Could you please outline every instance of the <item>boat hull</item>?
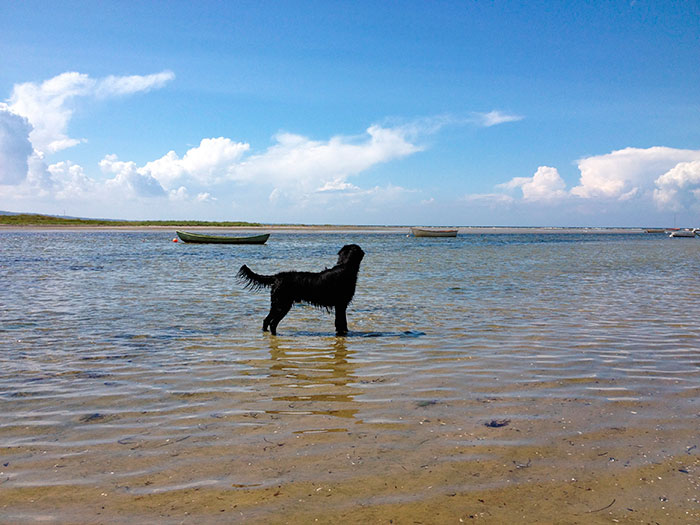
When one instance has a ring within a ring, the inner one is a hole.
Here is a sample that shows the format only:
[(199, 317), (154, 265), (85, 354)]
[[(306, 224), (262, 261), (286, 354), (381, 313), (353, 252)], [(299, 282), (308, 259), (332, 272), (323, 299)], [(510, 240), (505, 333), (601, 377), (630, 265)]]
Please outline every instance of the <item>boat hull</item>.
[(197, 234), (188, 232), (176, 231), (177, 235), (182, 241), (187, 243), (210, 244), (264, 244), (268, 239), (271, 234), (264, 234), (252, 236), (240, 237), (236, 237), (216, 235)]
[(670, 236), (668, 237), (677, 238), (692, 238), (696, 236), (696, 234), (695, 230), (690, 231), (688, 230), (682, 230), (678, 231), (674, 231), (668, 235)]
[(416, 237), (456, 237), (458, 230), (456, 229), (430, 229), (416, 228), (412, 227), (411, 230), (412, 234)]

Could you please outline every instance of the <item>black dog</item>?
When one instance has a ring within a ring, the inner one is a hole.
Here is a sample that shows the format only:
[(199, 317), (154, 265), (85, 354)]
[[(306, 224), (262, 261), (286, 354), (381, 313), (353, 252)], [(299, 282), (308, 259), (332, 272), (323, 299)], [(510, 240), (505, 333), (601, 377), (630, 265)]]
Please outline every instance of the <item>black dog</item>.
[(243, 264), (236, 277), (249, 289), (256, 290), (271, 287), (271, 309), (263, 323), (263, 331), (270, 329), (271, 335), (276, 335), (276, 327), (289, 311), (294, 303), (305, 302), (318, 307), (335, 310), (335, 326), (337, 335), (347, 335), (346, 309), (354, 295), (360, 264), (364, 256), (363, 250), (357, 244), (343, 246), (338, 253), (338, 262), (334, 267), (320, 272), (300, 272), (294, 271), (282, 272), (269, 276), (257, 274)]

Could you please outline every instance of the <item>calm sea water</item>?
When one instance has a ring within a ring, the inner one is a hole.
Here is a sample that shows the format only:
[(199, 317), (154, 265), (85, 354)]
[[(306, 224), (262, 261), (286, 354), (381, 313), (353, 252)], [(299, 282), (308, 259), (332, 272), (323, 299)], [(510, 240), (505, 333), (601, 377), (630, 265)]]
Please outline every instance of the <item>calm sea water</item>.
[[(18, 498), (4, 508), (6, 519), (37, 519), (44, 510), (22, 504), (23, 492), (34, 488), (115, 495), (113, 500), (132, 503), (141, 496), (179, 494), (188, 490), (238, 490), (253, 498), (221, 510), (263, 520), (285, 508), (291, 517), (315, 510), (321, 515), (355, 505), (442, 505), (417, 484), (419, 479), (448, 498), (468, 490), (505, 488), (545, 480), (567, 481), (594, 472), (593, 479), (682, 458), (679, 477), (666, 491), (697, 492), (697, 431), (700, 426), (700, 322), (698, 317), (700, 241), (651, 235), (587, 234), (464, 235), (454, 239), (418, 239), (399, 234), (274, 234), (264, 247), (173, 244), (171, 232), (1, 232), (0, 239), (0, 491)], [(339, 247), (352, 242), (366, 250), (355, 298), (348, 311), (349, 337), (335, 338), (331, 314), (297, 305), (280, 324), (278, 338), (260, 332), (270, 295), (245, 291), (233, 278), (242, 263), (263, 274), (292, 269), (315, 271), (334, 265)], [(345, 489), (343, 499), (301, 505), (295, 491), (312, 483)], [(691, 514), (700, 508), (692, 495), (671, 501), (653, 493), (653, 503)], [(391, 489), (380, 479), (413, 479)], [(637, 480), (635, 497), (649, 501)], [(264, 499), (265, 489), (281, 495)]]

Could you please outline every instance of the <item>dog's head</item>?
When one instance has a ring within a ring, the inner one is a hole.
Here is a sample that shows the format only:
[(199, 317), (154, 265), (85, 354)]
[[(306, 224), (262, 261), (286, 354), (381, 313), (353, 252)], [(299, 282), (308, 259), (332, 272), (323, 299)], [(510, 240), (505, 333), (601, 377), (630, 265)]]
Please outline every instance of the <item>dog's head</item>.
[(350, 244), (342, 247), (338, 253), (338, 265), (345, 264), (353, 264), (358, 266), (362, 260), (365, 254), (363, 250), (358, 245), (354, 244)]

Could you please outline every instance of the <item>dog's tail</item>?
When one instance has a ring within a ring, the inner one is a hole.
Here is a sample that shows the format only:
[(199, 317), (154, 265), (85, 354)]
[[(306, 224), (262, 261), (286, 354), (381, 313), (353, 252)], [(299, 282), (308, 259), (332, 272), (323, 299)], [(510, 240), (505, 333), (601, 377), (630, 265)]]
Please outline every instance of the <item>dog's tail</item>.
[(247, 267), (247, 265), (243, 265), (239, 270), (236, 276), (238, 281), (244, 284), (245, 288), (255, 291), (270, 287), (274, 281), (274, 277), (272, 276), (261, 275), (254, 272)]

